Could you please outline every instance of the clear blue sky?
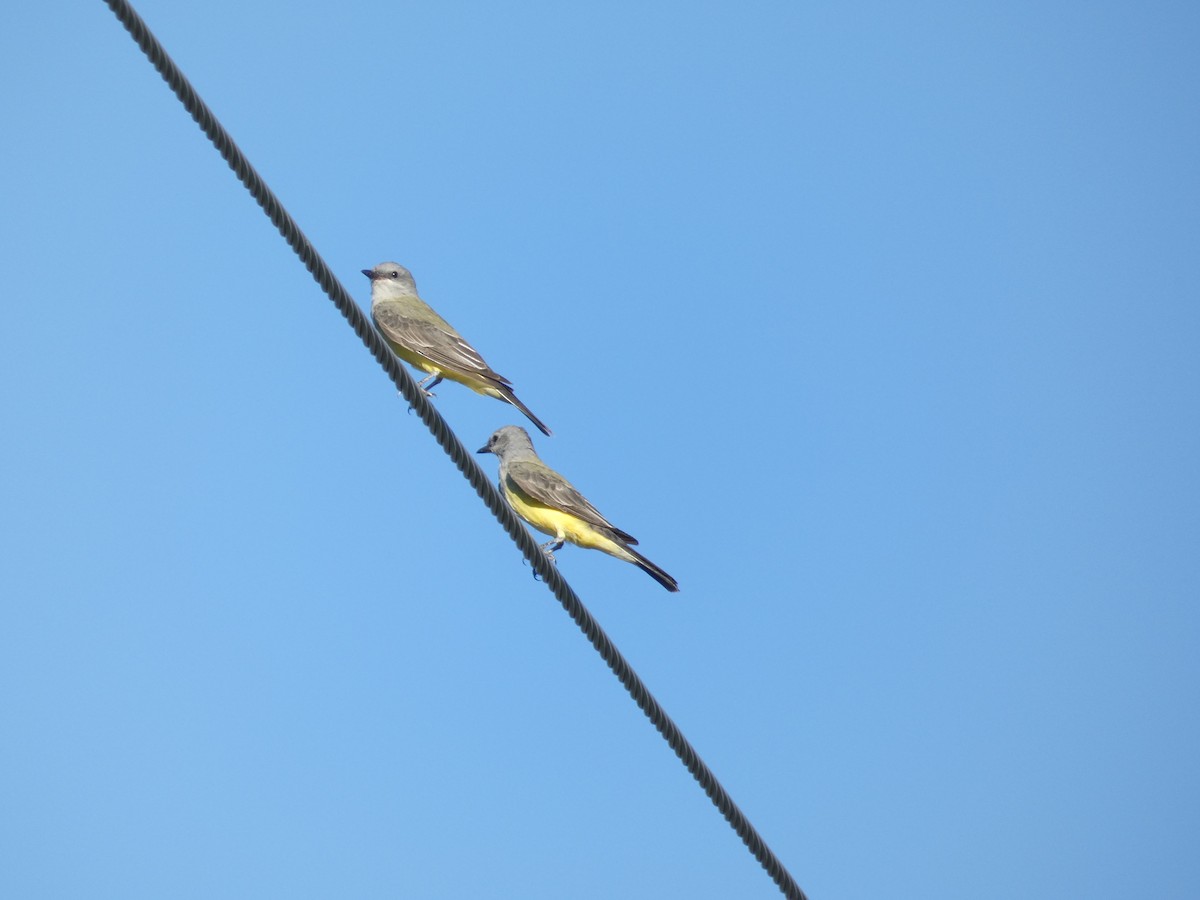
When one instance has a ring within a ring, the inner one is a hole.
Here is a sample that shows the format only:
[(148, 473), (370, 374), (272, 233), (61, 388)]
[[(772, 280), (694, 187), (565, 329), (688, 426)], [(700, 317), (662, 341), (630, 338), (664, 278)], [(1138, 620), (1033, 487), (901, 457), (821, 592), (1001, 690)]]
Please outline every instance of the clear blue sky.
[[(1197, 897), (1200, 889), (1200, 23), (1196, 4), (880, 3), (336, 4), (140, 1), (138, 9), (355, 297), (368, 300), (361, 269), (394, 258), (557, 434), (536, 446), (683, 586), (671, 596), (632, 566), (572, 547), (559, 554), (560, 568), (799, 882), (816, 898)], [(772, 897), (776, 890), (499, 529), (104, 5), (18, 4), (0, 34), (0, 227), (5, 293), (0, 376), (0, 896), (19, 898)], [(447, 383), (435, 403), (470, 448), (520, 414)]]

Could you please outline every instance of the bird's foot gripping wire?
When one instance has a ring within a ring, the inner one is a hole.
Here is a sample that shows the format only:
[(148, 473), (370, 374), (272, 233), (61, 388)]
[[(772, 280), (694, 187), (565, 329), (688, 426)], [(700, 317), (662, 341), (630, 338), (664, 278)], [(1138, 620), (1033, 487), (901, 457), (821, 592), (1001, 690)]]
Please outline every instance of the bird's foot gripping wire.
[[(418, 389), (426, 398), (433, 398), (437, 395), (429, 389), (439, 384), (444, 378), (440, 375), (430, 375), (416, 384)], [(407, 407), (410, 414), (413, 410), (413, 406)], [(404, 396), (402, 392), (398, 392), (398, 396), (402, 398)]]
[(436, 396), (431, 389), (443, 381), (442, 375), (430, 375), (418, 382), (417, 387), (428, 397), (434, 397)]
[[(552, 540), (539, 546), (546, 558), (552, 565), (556, 565), (556, 559), (553, 552), (559, 550), (564, 546), (564, 541), (560, 540)], [(532, 572), (535, 580), (541, 580), (536, 569)]]

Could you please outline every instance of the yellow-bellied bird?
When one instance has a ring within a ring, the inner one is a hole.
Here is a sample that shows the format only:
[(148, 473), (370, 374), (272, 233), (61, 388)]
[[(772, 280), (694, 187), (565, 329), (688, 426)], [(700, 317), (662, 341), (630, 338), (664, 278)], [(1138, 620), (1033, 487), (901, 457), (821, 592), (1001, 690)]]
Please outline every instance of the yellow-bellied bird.
[(523, 428), (509, 425), (496, 431), (478, 453), (493, 453), (499, 457), (499, 483), (504, 497), (519, 517), (535, 528), (554, 537), (541, 548), (553, 559), (552, 551), (560, 549), (565, 541), (587, 548), (597, 549), (638, 566), (669, 591), (679, 591), (676, 580), (633, 548), (638, 540), (609, 523), (578, 490), (537, 456), (527, 432)]

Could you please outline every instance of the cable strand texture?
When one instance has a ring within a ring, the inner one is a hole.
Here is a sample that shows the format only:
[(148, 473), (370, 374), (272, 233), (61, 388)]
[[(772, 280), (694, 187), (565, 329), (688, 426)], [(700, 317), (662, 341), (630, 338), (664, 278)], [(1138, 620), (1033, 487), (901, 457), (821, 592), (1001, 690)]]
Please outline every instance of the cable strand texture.
[(290, 216), (129, 3), (124, 0), (104, 0), (130, 35), (327, 295), (501, 525), (641, 709), (783, 893), (792, 900), (807, 900), (804, 893), (675, 725), (553, 564), (548, 561), (527, 529), (519, 521), (484, 472), (417, 385)]

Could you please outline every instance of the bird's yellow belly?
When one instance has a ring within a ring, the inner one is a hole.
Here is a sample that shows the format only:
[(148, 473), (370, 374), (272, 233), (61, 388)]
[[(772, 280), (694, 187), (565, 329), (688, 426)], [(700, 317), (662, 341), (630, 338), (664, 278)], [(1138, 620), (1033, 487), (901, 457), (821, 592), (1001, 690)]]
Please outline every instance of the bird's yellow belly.
[(397, 356), (414, 367), (430, 375), (439, 376), (445, 379), (462, 384), (476, 392), (501, 399), (505, 399), (491, 382), (474, 374), (445, 368), (435, 364), (425, 357), (403, 346), (389, 342)]
[(390, 345), (397, 356), (414, 367), (419, 369), (429, 374), (440, 374), (440, 368), (421, 355), (399, 344), (389, 341)]
[(536, 529), (559, 540), (565, 540), (582, 547), (600, 550), (622, 559), (628, 559), (628, 554), (620, 545), (577, 517), (542, 504), (522, 493), (514, 490), (506, 483), (504, 487), (504, 494), (509, 503), (521, 518)]

